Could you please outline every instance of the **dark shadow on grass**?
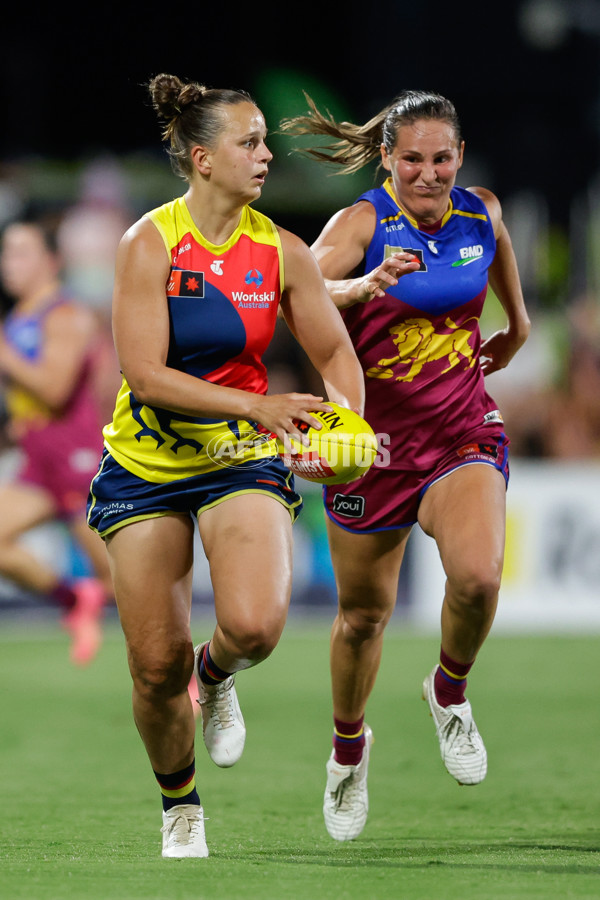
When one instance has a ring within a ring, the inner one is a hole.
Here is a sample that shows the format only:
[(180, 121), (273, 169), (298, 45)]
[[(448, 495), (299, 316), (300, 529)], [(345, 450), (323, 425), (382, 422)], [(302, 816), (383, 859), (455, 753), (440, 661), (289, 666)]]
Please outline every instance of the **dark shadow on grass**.
[[(240, 854), (220, 853), (217, 849), (213, 854), (215, 858), (296, 865), (314, 865), (345, 868), (369, 868), (428, 869), (435, 867), (459, 870), (506, 871), (525, 873), (541, 873), (555, 875), (600, 875), (600, 865), (590, 865), (567, 861), (570, 855), (589, 853), (600, 853), (599, 845), (571, 845), (563, 843), (511, 841), (504, 843), (492, 843), (449, 845), (424, 845), (417, 841), (417, 846), (408, 842), (401, 846), (396, 843), (392, 846), (382, 847), (381, 842), (374, 844), (352, 842), (327, 848), (304, 849), (287, 847), (275, 850), (245, 848)], [(473, 853), (485, 856), (511, 857), (505, 861), (488, 861), (484, 860), (469, 862), (456, 859)], [(535, 853), (559, 853), (566, 859), (564, 864), (535, 859)], [(515, 859), (515, 856), (533, 856), (533, 859)]]

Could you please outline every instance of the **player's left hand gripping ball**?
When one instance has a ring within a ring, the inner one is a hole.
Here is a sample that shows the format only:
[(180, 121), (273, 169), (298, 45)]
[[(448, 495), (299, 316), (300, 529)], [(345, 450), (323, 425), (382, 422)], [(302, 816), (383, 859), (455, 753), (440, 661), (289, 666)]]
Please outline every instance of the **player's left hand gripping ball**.
[(305, 446), (292, 439), (294, 452), (288, 453), (280, 443), (279, 453), (284, 462), (295, 475), (319, 484), (346, 484), (364, 476), (374, 462), (378, 451), (376, 435), (366, 421), (354, 411), (326, 400), (332, 411), (311, 411), (311, 415), (320, 420), (322, 424), (321, 430), (302, 422), (296, 423), (301, 432), (308, 435), (309, 445)]

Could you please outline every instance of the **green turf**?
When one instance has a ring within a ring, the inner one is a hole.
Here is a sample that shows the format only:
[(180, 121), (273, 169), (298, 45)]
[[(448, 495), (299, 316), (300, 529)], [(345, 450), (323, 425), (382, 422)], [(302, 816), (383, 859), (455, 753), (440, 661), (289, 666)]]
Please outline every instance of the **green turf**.
[[(395, 626), (388, 631), (382, 668), (367, 714), (375, 736), (369, 781), (371, 808), (367, 826), (359, 839), (344, 845), (331, 841), (323, 828), (321, 806), (331, 729), (328, 669), (328, 623), (290, 622), (272, 659), (238, 677), (238, 691), (247, 722), (248, 738), (244, 758), (230, 771), (212, 765), (200, 741), (198, 748), (198, 781), (207, 816), (208, 860), (163, 860), (160, 856), (160, 802), (151, 770), (131, 718), (129, 678), (120, 631), (112, 625), (98, 660), (85, 671), (68, 664), (66, 640), (54, 626), (27, 630), (4, 627), (0, 642), (0, 681), (2, 685), (0, 897), (8, 899), (181, 900), (260, 898), (267, 900), (522, 900), (600, 897), (600, 772), (599, 637), (489, 637), (469, 683), (469, 695), (489, 751), (489, 777), (478, 787), (459, 787), (442, 767), (432, 722), (420, 697), (420, 681), (436, 660), (437, 636), (416, 636)], [(198, 640), (207, 633), (199, 621), (194, 628)]]

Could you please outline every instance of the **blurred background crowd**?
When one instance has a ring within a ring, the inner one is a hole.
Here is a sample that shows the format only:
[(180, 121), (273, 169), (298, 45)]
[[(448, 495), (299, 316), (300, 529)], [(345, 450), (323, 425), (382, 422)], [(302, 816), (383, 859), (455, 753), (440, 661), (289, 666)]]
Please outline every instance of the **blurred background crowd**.
[[(366, 9), (357, 3), (345, 4), (344, 13), (324, 7), (304, 17), (291, 13), (283, 33), (269, 38), (235, 15), (225, 22), (221, 10), (188, 12), (184, 37), (175, 22), (173, 40), (166, 41), (164, 18), (124, 6), (116, 19), (99, 14), (89, 26), (74, 26), (66, 6), (39, 15), (30, 28), (23, 28), (23, 10), (7, 10), (1, 39), (2, 106), (6, 128), (0, 137), (0, 229), (33, 210), (56, 215), (67, 289), (96, 312), (104, 337), (98, 344), (97, 385), (105, 421), (109, 420), (120, 377), (111, 339), (110, 316), (114, 256), (121, 235), (142, 213), (184, 192), (186, 186), (172, 174), (143, 85), (157, 71), (168, 71), (215, 86), (247, 88), (266, 115), (274, 158), (258, 208), (311, 244), (330, 215), (379, 180), (376, 167), (341, 178), (292, 151), (303, 142), (276, 132), (281, 119), (305, 111), (304, 90), (338, 119), (365, 122), (405, 87), (434, 89), (453, 99), (461, 119), (467, 148), (459, 185), (481, 184), (498, 194), (514, 245), (532, 325), (531, 338), (506, 371), (491, 376), (487, 387), (503, 412), (514, 458), (577, 462), (600, 461), (600, 3), (596, 0), (511, 0), (482, 19), (480, 4), (466, 0), (451, 22), (447, 5), (432, 0), (416, 6), (399, 1)], [(315, 376), (284, 326), (279, 327), (268, 357), (271, 390), (319, 390)], [(490, 294), (481, 324), (484, 336), (503, 325), (502, 309)], [(12, 452), (0, 385), (0, 474)], [(7, 315), (13, 300), (0, 286), (0, 314)]]
[[(513, 455), (536, 458), (577, 459), (600, 458), (600, 205), (597, 201), (599, 188), (591, 177), (588, 187), (573, 196), (568, 219), (551, 218), (546, 194), (534, 190), (509, 192), (501, 198), (506, 222), (513, 239), (532, 325), (530, 340), (508, 369), (489, 378), (488, 391), (499, 401), (511, 438)], [(115, 250), (123, 233), (142, 213), (184, 191), (183, 184), (170, 175), (167, 159), (151, 153), (146, 159), (105, 153), (68, 162), (40, 158), (12, 160), (0, 168), (0, 229), (15, 219), (38, 213), (57, 216), (59, 244), (64, 263), (64, 280), (69, 293), (95, 310), (107, 339), (98, 349), (98, 385), (106, 421), (110, 416), (119, 375), (112, 349), (110, 317)], [(269, 143), (276, 155), (259, 207), (310, 242), (340, 201), (349, 203), (377, 177), (375, 169), (343, 179), (323, 172), (323, 167), (288, 153), (290, 138), (273, 134)], [(283, 325), (269, 353), (272, 390), (307, 390), (316, 388), (313, 373)], [(490, 293), (482, 322), (483, 336), (503, 325), (502, 309)], [(489, 185), (489, 179), (479, 179), (477, 151), (471, 147), (459, 183)], [(2, 316), (11, 309), (12, 297), (2, 287), (0, 294)], [(2, 447), (9, 441), (4, 427), (0, 431)], [(307, 213), (307, 195), (314, 195), (314, 203)]]

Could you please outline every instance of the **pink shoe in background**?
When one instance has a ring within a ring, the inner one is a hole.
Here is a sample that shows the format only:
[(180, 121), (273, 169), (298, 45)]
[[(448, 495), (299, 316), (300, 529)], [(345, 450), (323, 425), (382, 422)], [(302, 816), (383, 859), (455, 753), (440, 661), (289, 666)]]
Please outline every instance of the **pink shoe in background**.
[(188, 692), (191, 701), (195, 719), (201, 714), (201, 707), (199, 703), (199, 691), (197, 681), (195, 676), (193, 674), (188, 686)]
[(71, 661), (77, 665), (83, 666), (89, 664), (95, 657), (102, 642), (102, 628), (101, 624), (106, 598), (106, 593), (100, 581), (93, 578), (83, 578), (76, 581), (73, 588), (77, 598), (75, 605), (64, 618), (63, 623), (71, 635), (72, 639), (70, 654)]

